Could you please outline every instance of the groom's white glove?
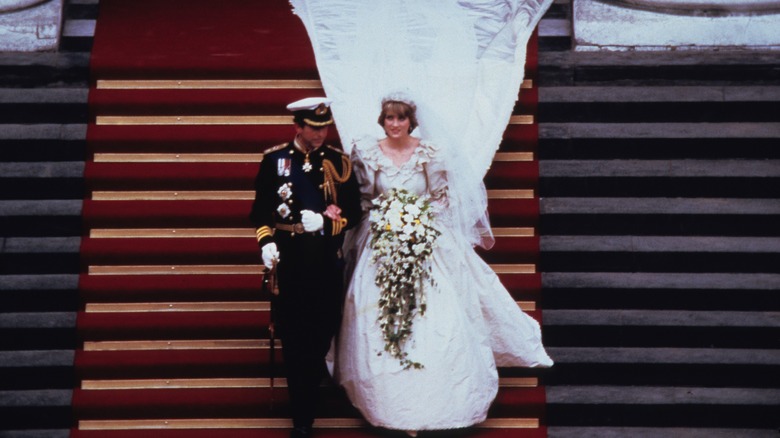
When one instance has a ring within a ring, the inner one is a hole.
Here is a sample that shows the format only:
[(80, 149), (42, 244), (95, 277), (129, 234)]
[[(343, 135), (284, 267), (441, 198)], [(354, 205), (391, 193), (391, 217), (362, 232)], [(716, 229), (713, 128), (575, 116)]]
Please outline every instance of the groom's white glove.
[(279, 263), (279, 253), (276, 244), (272, 242), (267, 244), (262, 247), (261, 251), (263, 263), (267, 269), (273, 269), (275, 262)]
[(322, 215), (309, 210), (303, 210), (301, 213), (301, 222), (306, 232), (316, 232), (322, 230), (323, 226), (324, 220)]

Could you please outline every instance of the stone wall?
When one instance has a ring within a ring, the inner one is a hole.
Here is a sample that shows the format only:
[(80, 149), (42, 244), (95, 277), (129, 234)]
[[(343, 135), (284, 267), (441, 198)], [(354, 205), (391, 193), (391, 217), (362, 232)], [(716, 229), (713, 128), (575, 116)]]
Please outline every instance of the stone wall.
[(9, 52), (24, 52), (56, 50), (60, 39), (63, 7), (63, 0), (0, 0), (0, 51)]
[(780, 49), (780, 1), (774, 0), (573, 0), (573, 28), (575, 49), (582, 51), (605, 50), (672, 50), (695, 49)]

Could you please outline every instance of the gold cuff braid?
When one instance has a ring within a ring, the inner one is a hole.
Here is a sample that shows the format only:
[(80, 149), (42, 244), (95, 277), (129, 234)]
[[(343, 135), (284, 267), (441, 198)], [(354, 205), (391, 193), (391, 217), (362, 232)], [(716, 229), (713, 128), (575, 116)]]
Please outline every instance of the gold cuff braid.
[(261, 227), (256, 229), (256, 233), (257, 241), (260, 242), (263, 238), (267, 237), (271, 237), (273, 234), (271, 228), (267, 226), (263, 226)]

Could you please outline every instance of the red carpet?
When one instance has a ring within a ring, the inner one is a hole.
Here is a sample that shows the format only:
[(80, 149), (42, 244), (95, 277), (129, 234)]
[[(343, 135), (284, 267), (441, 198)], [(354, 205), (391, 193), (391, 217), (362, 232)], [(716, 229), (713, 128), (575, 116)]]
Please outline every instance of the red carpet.
[[(247, 218), (259, 156), (263, 149), (291, 139), (294, 131), (286, 117), (285, 104), (303, 97), (322, 93), (306, 31), (285, 0), (230, 0), (217, 6), (206, 0), (101, 0), (91, 61), (90, 122), (87, 135), (90, 154), (84, 173), (89, 194), (82, 209), (85, 227), (81, 253), (83, 270), (79, 286), (83, 303), (77, 322), (83, 346), (76, 354), (76, 370), (80, 385), (74, 392), (74, 438), (103, 437), (287, 437), (287, 388), (276, 388), (272, 397), (268, 378), (281, 375), (282, 357), (277, 352), (275, 367), (269, 362), (267, 298), (260, 292), (259, 255)], [(538, 259), (539, 239), (526, 231), (538, 224), (538, 198), (526, 195), (500, 196), (489, 200), (491, 220), (498, 231), (496, 247), (481, 254), (489, 263), (502, 267), (501, 280), (536, 318), (542, 314), (532, 306), (539, 300), (541, 276), (531, 271)], [(538, 373), (529, 370), (501, 369), (505, 379), (486, 425), (463, 433), (469, 437), (544, 437), (544, 387), (534, 382)], [(364, 426), (339, 389), (331, 386), (324, 389), (317, 437), (397, 436)], [(536, 190), (538, 177), (537, 161), (496, 160), (486, 180), (489, 190)], [(536, 125), (510, 125), (500, 152), (536, 152), (537, 130)], [(536, 87), (523, 90), (515, 114), (536, 115)], [(530, 41), (527, 77), (535, 80), (536, 40)], [(338, 133), (331, 131), (331, 142), (337, 144)]]

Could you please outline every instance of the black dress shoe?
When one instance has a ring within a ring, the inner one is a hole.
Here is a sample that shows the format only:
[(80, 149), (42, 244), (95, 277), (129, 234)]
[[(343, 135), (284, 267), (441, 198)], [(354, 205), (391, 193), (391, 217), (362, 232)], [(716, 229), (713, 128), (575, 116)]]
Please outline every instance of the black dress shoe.
[(293, 428), (290, 434), (290, 438), (312, 438), (312, 427), (301, 426)]

